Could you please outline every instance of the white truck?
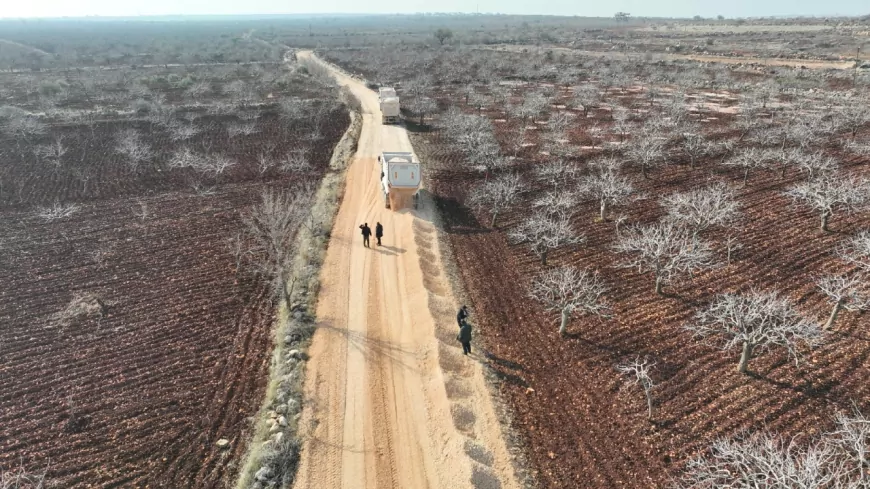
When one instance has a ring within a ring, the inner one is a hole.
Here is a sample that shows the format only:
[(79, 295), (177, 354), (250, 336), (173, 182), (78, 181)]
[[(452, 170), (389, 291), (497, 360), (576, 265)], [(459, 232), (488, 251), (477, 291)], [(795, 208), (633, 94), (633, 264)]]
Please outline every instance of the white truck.
[(381, 181), (382, 191), (386, 208), (395, 210), (399, 210), (408, 206), (410, 200), (414, 208), (418, 208), (418, 192), (421, 181), (421, 173), (420, 162), (412, 152), (383, 152), (378, 158), (381, 168)]
[(382, 113), (382, 123), (387, 124), (397, 123), (399, 119), (400, 109), (400, 101), (394, 89), (390, 87), (380, 87), (378, 92), (379, 96), (380, 109)]

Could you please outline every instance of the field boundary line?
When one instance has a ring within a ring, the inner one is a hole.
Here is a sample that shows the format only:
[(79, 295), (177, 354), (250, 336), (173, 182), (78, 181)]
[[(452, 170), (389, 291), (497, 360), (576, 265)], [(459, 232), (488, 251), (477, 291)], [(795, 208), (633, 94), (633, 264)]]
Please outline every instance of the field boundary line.
[[(273, 327), (274, 346), (266, 392), (262, 405), (256, 417), (254, 434), (248, 441), (248, 446), (234, 488), (247, 489), (254, 483), (258, 472), (265, 469), (272, 470), (268, 463), (292, 463), (290, 480), (294, 479), (300, 445), (298, 437), (297, 416), (302, 406), (302, 386), (305, 376), (305, 355), (314, 326), (314, 316), (310, 313), (316, 305), (319, 287), (319, 274), (328, 243), (331, 229), (343, 194), (346, 172), (350, 159), (355, 153), (362, 126), (362, 115), (349, 108), (351, 123), (334, 149), (327, 172), (320, 183), (311, 210), (321, 232), (314, 234), (304, 227), (300, 229), (297, 239), (298, 252), (293, 267), (293, 277), (300, 285), (294, 290), (291, 305), (282, 300), (277, 309)], [(281, 416), (287, 424), (276, 431), (272, 430), (269, 422)]]

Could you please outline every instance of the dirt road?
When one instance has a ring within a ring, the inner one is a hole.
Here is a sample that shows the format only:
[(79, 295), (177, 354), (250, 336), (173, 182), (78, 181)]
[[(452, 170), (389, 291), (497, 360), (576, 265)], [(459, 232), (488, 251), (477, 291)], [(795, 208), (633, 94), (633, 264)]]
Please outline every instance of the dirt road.
[[(332, 232), (321, 277), (321, 288), (317, 310), (318, 329), (312, 342), (305, 386), (305, 407), (300, 425), (304, 443), (296, 489), (359, 488), (518, 488), (492, 404), (485, 387), (479, 356), (463, 357), (455, 338), (457, 331), (454, 316), (457, 306), (441, 264), (436, 230), (431, 219), (431, 207), (396, 212), (385, 209), (378, 185), (379, 173), (376, 157), (381, 150), (412, 151), (406, 132), (398, 126), (382, 126), (377, 95), (358, 81), (332, 68), (340, 84), (347, 86), (362, 103), (364, 116), (358, 150), (348, 170), (345, 193)], [(386, 230), (383, 245), (364, 249), (358, 226), (366, 221), (372, 227), (380, 221)], [(300, 52), (300, 62), (321, 63), (310, 52)]]

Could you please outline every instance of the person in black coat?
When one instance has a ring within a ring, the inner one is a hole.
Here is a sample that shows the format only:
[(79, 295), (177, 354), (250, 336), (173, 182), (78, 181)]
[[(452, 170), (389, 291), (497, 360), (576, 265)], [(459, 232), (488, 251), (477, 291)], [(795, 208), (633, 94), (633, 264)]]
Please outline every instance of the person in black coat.
[(468, 312), (467, 305), (463, 305), (459, 310), (457, 315), (457, 319), (458, 325), (461, 328), (463, 324), (466, 320), (468, 316)]
[(471, 325), (467, 322), (463, 320), (462, 326), (459, 331), (457, 339), (462, 345), (463, 349), (463, 354), (468, 355), (471, 351), (471, 341), (472, 329)]
[(360, 224), (361, 233), (363, 237), (363, 243), (365, 247), (370, 247), (369, 243), (369, 239), (372, 233), (371, 229), (366, 222), (365, 224), (361, 225)]
[(375, 230), (375, 235), (377, 239), (377, 245), (381, 247), (381, 239), (383, 236), (383, 227), (381, 223), (377, 222)]

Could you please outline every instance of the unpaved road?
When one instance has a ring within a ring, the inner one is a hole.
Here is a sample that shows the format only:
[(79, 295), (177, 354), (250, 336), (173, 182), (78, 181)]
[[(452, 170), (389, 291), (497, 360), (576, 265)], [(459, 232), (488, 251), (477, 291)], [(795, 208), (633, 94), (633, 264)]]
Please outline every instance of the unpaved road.
[[(518, 488), (477, 355), (463, 358), (456, 339), (455, 302), (440, 260), (437, 233), (431, 218), (432, 209), (392, 211), (385, 209), (378, 185), (380, 174), (376, 158), (381, 150), (412, 151), (405, 129), (395, 126), (382, 126), (376, 94), (354, 79), (332, 68), (339, 83), (348, 87), (363, 103), (363, 125), (357, 152), (348, 170), (344, 195), (333, 229), (323, 268), (317, 314), (318, 327), (311, 346), (305, 386), (305, 407), (300, 424), (304, 443), (296, 489), (360, 488)], [(366, 221), (372, 228), (379, 220), (385, 227), (384, 245), (364, 249), (358, 226)], [(300, 52), (300, 62), (321, 63), (311, 52)]]

